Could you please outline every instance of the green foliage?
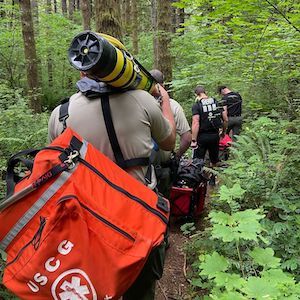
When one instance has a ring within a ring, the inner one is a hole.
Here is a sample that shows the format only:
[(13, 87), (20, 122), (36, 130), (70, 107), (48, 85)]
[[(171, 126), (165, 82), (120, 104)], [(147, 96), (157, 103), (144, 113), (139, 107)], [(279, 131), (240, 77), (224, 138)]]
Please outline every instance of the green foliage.
[[(31, 110), (28, 107), (27, 100), (21, 97), (18, 91), (10, 89), (5, 83), (0, 83), (0, 101), (1, 112), (0, 127), (0, 178), (4, 178), (7, 159), (13, 154), (19, 151), (30, 148), (39, 148), (43, 146), (47, 143), (47, 129), (48, 115), (47, 113), (37, 114), (33, 114)], [(4, 194), (4, 181), (1, 181), (0, 190), (0, 197), (2, 198)]]
[[(39, 58), (42, 83), (42, 92), (44, 96), (43, 104), (52, 110), (59, 102), (62, 99), (71, 95), (75, 92), (75, 84), (79, 79), (79, 72), (72, 67), (71, 66), (68, 60), (67, 51), (73, 38), (79, 33), (83, 31), (81, 27), (60, 14), (47, 14), (44, 9), (40, 13), (40, 17), (37, 37), (36, 41), (37, 45), (37, 51)], [(49, 69), (49, 63), (51, 66), (51, 75)], [(62, 28), (64, 29), (62, 34)]]
[(201, 267), (202, 271), (201, 271), (200, 275), (205, 275), (210, 279), (214, 278), (219, 272), (223, 272), (227, 270), (228, 266), (228, 261), (222, 256), (215, 252), (214, 251), (212, 255), (201, 256), (200, 259), (201, 261), (203, 258), (203, 262), (201, 263)]
[(220, 84), (226, 84), (240, 92), (246, 101), (247, 109), (246, 114), (250, 110), (258, 112), (275, 110), (280, 110), (294, 117), (299, 91), (299, 56), (300, 42), (299, 38), (300, 32), (294, 29), (278, 11), (282, 12), (291, 23), (299, 28), (300, 21), (299, 4), (288, 0), (282, 1), (273, 1), (279, 11), (274, 9), (267, 1), (253, 0), (237, 1), (225, 0), (180, 0), (175, 6), (183, 8), (189, 16), (186, 20), (184, 35), (177, 36), (173, 41), (173, 54), (176, 59), (175, 63), (173, 84), (176, 94), (176, 98), (182, 102), (187, 103), (188, 112), (191, 106), (193, 95), (192, 91), (197, 84), (203, 84), (210, 95), (216, 96), (216, 87)]
[(220, 238), (224, 242), (240, 241), (240, 239), (257, 241), (259, 236), (263, 229), (259, 222), (264, 216), (259, 214), (259, 210), (248, 209), (244, 211), (239, 211), (232, 214), (228, 214), (223, 212), (218, 212), (212, 211), (209, 215), (213, 224), (212, 233), (212, 238)]
[(201, 287), (209, 290), (209, 299), (298, 299), (299, 292), (300, 260), (299, 244), (300, 236), (299, 171), (299, 144), (300, 122), (296, 120), (291, 122), (280, 119), (275, 114), (270, 117), (262, 117), (245, 125), (244, 131), (232, 148), (229, 167), (220, 174), (222, 184), (217, 194), (211, 199), (212, 207), (209, 217), (211, 226), (199, 235), (195, 234), (197, 238), (189, 245), (188, 249), (199, 254), (194, 263), (195, 273), (192, 283), (195, 287)]
[[(75, 89), (75, 83), (79, 78), (79, 73), (70, 66), (67, 57), (67, 50), (74, 36), (84, 30), (75, 22), (70, 20), (58, 13), (46, 14), (46, 7), (39, 3), (39, 21), (34, 18), (35, 32), (35, 38), (37, 51), (40, 86), (40, 92), (42, 95), (42, 105), (51, 109), (62, 99), (74, 93)], [(6, 2), (2, 4), (5, 12), (4, 17), (1, 16), (0, 25), (0, 79), (8, 81), (8, 86), (12, 88), (20, 88), (25, 91), (27, 87), (26, 71), (21, 26), (19, 18), (19, 4), (11, 5)]]
[[(0, 107), (1, 111), (0, 126), (0, 178), (5, 179), (5, 174), (7, 161), (10, 156), (22, 150), (30, 148), (39, 148), (44, 146), (47, 142), (47, 129), (48, 115), (47, 113), (35, 114), (28, 108), (27, 100), (21, 96), (21, 91), (9, 88), (9, 83), (4, 82), (0, 82)], [(13, 296), (0, 285), (0, 299), (18, 299), (14, 296)], [(5, 181), (1, 179), (0, 184), (0, 199), (3, 199), (5, 192)], [(5, 253), (1, 251), (0, 266), (0, 270), (3, 270), (4, 264), (6, 257)]]
[(180, 227), (180, 228), (183, 234), (185, 235), (189, 235), (196, 230), (195, 224), (193, 223), (186, 223), (184, 224)]

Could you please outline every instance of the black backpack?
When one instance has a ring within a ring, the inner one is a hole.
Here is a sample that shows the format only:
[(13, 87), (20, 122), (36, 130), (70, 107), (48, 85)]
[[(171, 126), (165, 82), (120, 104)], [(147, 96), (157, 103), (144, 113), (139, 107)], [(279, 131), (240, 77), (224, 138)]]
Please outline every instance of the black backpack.
[(203, 170), (204, 164), (204, 159), (195, 158), (192, 160), (186, 159), (182, 159), (180, 162), (177, 174), (176, 182), (175, 186), (179, 187), (183, 187), (196, 188), (202, 182), (208, 181), (205, 175)]

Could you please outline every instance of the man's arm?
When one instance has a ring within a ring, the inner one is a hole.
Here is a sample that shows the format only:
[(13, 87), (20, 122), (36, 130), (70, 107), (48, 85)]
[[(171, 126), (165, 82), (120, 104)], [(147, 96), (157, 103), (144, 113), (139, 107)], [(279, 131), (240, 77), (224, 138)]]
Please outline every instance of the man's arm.
[(197, 139), (199, 131), (199, 124), (200, 118), (198, 114), (194, 114), (196, 115), (193, 115), (192, 120), (192, 138), (191, 147), (193, 148), (197, 146)]
[(179, 148), (176, 153), (176, 157), (179, 158), (185, 153), (190, 146), (192, 138), (192, 135), (190, 131), (188, 131), (184, 133), (180, 136), (180, 144)]
[(182, 107), (178, 102), (173, 99), (170, 100), (171, 109), (173, 113), (176, 127), (176, 132), (180, 137), (180, 142), (179, 147), (176, 151), (176, 157), (179, 158), (186, 152), (190, 145), (191, 141), (191, 131), (190, 126), (187, 120), (184, 112)]
[(159, 142), (159, 147), (163, 150), (170, 151), (174, 149), (175, 148), (176, 134), (176, 130), (174, 118), (173, 114), (171, 110), (169, 99), (169, 96), (166, 90), (160, 85), (158, 87), (159, 93), (161, 97), (161, 107), (162, 113), (167, 120), (169, 121), (171, 128), (171, 132), (167, 138)]
[(223, 125), (222, 132), (221, 136), (223, 136), (227, 133), (226, 132), (228, 125), (228, 115), (227, 106), (223, 106), (222, 116), (223, 120)]

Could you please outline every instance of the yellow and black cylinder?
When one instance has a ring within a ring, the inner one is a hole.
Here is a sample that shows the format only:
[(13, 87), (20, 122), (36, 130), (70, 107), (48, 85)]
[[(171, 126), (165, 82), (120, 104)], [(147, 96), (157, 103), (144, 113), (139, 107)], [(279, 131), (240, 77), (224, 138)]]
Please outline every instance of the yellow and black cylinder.
[(91, 76), (96, 78), (114, 87), (125, 90), (132, 89), (142, 89), (151, 93), (153, 90), (156, 83), (150, 73), (129, 53), (126, 50), (122, 43), (116, 39), (108, 35), (95, 33), (90, 31), (85, 31), (85, 32), (78, 34), (73, 40), (68, 52), (68, 57), (72, 66), (81, 71), (85, 72)]

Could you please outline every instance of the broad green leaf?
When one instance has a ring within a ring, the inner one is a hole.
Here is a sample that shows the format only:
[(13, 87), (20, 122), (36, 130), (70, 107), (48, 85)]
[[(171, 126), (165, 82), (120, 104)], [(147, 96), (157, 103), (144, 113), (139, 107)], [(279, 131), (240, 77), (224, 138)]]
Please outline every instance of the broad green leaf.
[(227, 214), (228, 213), (212, 211), (209, 215), (210, 218), (213, 223), (216, 223), (224, 225), (232, 225), (234, 222), (234, 220), (231, 215)]
[(289, 285), (291, 286), (295, 284), (295, 281), (291, 275), (287, 273), (285, 273), (280, 269), (268, 269), (270, 270), (263, 271), (261, 274), (262, 277), (270, 281), (279, 285)]
[(213, 299), (220, 300), (246, 300), (246, 298), (241, 294), (237, 292), (225, 292), (221, 294), (220, 294), (216, 297), (212, 297)]
[(208, 278), (214, 278), (218, 272), (226, 271), (229, 265), (229, 264), (225, 257), (224, 257), (215, 252), (214, 251), (212, 255), (207, 255), (205, 261), (200, 264), (200, 269), (202, 269), (201, 273), (199, 274), (208, 276)]
[(280, 259), (275, 257), (274, 256), (274, 250), (271, 248), (261, 249), (263, 248), (255, 248), (254, 250), (250, 252), (250, 255), (256, 263), (264, 267), (264, 269), (275, 268), (279, 266), (280, 264)]
[(263, 300), (265, 299), (270, 300), (277, 299), (277, 298), (280, 294), (280, 292), (276, 284), (271, 282), (266, 279), (257, 277), (249, 277), (247, 282), (245, 288), (243, 288), (243, 292), (244, 292), (251, 298), (253, 298), (259, 300)]
[(245, 190), (241, 188), (240, 184), (236, 183), (235, 183), (230, 191), (232, 195), (233, 200), (234, 199), (238, 199), (242, 198), (242, 197), (246, 191)]
[(215, 278), (214, 280), (216, 284), (216, 285), (221, 287), (223, 286), (225, 287), (227, 291), (238, 290), (242, 288), (245, 284), (246, 281), (237, 274), (233, 274), (221, 272), (220, 272), (218, 273), (217, 273)]
[(215, 238), (220, 239), (224, 242), (231, 242), (237, 239), (239, 239), (238, 238), (235, 233), (235, 229), (231, 227), (224, 225), (214, 224), (216, 225), (213, 225), (212, 233), (212, 237)]

